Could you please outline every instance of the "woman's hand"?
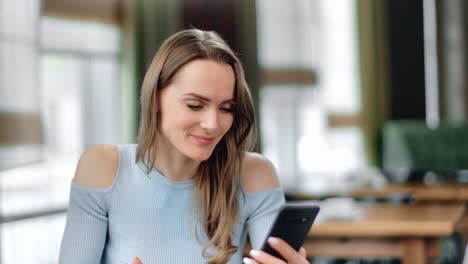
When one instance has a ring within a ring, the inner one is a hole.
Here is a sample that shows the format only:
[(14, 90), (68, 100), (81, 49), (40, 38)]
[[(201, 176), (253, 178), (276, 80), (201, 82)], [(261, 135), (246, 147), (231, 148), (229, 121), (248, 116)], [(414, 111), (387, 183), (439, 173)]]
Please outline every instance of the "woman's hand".
[(298, 253), (291, 246), (281, 239), (277, 238), (270, 237), (268, 240), (269, 245), (279, 253), (286, 261), (286, 262), (262, 251), (258, 250), (251, 250), (250, 253), (251, 258), (246, 257), (242, 260), (246, 264), (284, 264), (288, 263), (293, 264), (309, 264), (306, 258), (306, 251), (302, 246)]
[(137, 257), (135, 257), (132, 262), (131, 264), (142, 264), (141, 260)]

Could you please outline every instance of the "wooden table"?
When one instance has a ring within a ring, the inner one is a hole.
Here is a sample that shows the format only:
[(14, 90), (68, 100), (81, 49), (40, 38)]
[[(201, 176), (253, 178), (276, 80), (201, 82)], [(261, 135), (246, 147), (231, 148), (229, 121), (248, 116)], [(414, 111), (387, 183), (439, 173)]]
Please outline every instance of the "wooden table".
[(382, 204), (364, 204), (358, 205), (358, 211), (356, 219), (352, 220), (326, 221), (315, 224), (311, 230), (309, 236), (304, 245), (309, 256), (361, 257), (392, 257), (401, 258), (403, 264), (425, 264), (429, 258), (439, 256), (439, 238), (450, 235), (454, 232), (456, 223), (459, 221), (465, 210), (464, 203), (446, 204), (441, 205), (435, 204), (396, 205)]
[[(388, 185), (382, 188), (360, 188), (352, 192), (351, 197), (364, 199), (369, 198), (381, 198), (385, 199), (397, 196), (402, 196), (412, 197), (416, 203), (444, 203), (463, 202), (468, 206), (468, 184), (458, 183), (441, 183), (434, 185), (427, 185), (420, 183), (407, 183), (403, 184), (394, 184)], [(455, 230), (463, 235), (465, 242), (468, 242), (468, 211), (466, 211), (462, 218), (458, 223)]]
[(351, 196), (355, 198), (387, 198), (397, 194), (406, 195), (410, 195), (417, 201), (444, 202), (450, 202), (459, 201), (468, 202), (468, 184), (454, 183), (443, 183), (435, 185), (425, 185), (421, 183), (408, 183), (404, 184), (393, 184), (380, 188), (360, 188), (352, 192)]

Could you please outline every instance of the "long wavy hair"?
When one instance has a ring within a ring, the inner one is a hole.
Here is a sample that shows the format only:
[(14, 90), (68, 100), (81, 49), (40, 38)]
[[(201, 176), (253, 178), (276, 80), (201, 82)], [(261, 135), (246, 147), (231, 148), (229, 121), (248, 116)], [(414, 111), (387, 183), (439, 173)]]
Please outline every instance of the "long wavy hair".
[(227, 64), (233, 68), (235, 75), (235, 81), (233, 122), (232, 126), (216, 146), (211, 156), (200, 164), (197, 175), (194, 179), (196, 216), (202, 225), (209, 241), (205, 246), (202, 254), (208, 258), (208, 263), (226, 263), (237, 250), (232, 241), (233, 228), (239, 218), (239, 212), (237, 194), (237, 189), (239, 182), (240, 165), (244, 157), (244, 153), (253, 147), (256, 133), (254, 109), (249, 89), (245, 80), (244, 71), (240, 61), (222, 38), (216, 32), (194, 29), (189, 29), (177, 33), (168, 38), (159, 49), (152, 61), (146, 73), (141, 90), (141, 120), (138, 138), (137, 155), (136, 160), (144, 163), (148, 173), (153, 169), (156, 156), (157, 136), (159, 132), (159, 116), (155, 109), (159, 109), (157, 104), (162, 90), (167, 86), (178, 71), (186, 64), (197, 59), (208, 59)]

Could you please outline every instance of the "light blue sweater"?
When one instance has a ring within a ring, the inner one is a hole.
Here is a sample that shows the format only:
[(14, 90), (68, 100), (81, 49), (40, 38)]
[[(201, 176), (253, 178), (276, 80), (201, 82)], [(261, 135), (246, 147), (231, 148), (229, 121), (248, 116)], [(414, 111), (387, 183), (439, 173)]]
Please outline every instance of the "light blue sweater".
[[(136, 145), (118, 146), (119, 158), (119, 168), (114, 183), (106, 189), (97, 189), (82, 186), (72, 182), (66, 225), (60, 251), (59, 263), (64, 264), (77, 263), (81, 264), (106, 263), (119, 264), (130, 263), (135, 256), (141, 257), (143, 264), (162, 263), (207, 263), (202, 254), (203, 246), (208, 241), (201, 225), (195, 222), (195, 210), (192, 205), (194, 187), (192, 181), (172, 181), (163, 176), (155, 169), (147, 176), (141, 163), (135, 163)], [(253, 248), (259, 248), (264, 239), (273, 220), (284, 201), (284, 194), (280, 188), (270, 189), (257, 192), (244, 192), (239, 186), (238, 191), (240, 222), (235, 225), (232, 237), (233, 244), (239, 247), (238, 250), (228, 263), (242, 263), (243, 250), (248, 234)], [(194, 232), (198, 229), (198, 239)]]

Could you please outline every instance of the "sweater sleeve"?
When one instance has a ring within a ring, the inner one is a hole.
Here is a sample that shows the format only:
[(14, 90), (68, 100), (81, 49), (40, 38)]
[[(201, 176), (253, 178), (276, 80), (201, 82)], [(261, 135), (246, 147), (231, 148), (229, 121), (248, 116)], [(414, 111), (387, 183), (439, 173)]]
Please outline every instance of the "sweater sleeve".
[(97, 189), (85, 187), (72, 182), (66, 223), (64, 234), (62, 239), (59, 257), (59, 264), (85, 263), (89, 264), (100, 263), (105, 245), (106, 241), (107, 229), (108, 222), (106, 197), (109, 193), (110, 189)]
[(281, 207), (285, 202), (283, 190), (279, 187), (277, 188), (269, 189), (257, 192), (246, 192), (246, 204), (249, 212), (246, 220), (247, 228), (251, 244), (254, 249), (259, 249), (262, 245), (273, 222)]

